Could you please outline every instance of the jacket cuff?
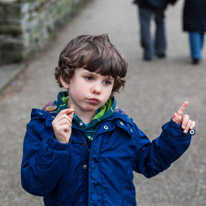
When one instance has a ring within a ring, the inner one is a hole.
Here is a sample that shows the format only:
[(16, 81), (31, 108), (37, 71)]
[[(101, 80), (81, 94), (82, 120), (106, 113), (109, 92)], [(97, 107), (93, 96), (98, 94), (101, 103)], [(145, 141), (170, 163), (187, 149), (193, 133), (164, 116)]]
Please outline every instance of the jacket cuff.
[(182, 127), (181, 129), (181, 125), (175, 122), (171, 119), (170, 122), (171, 126), (174, 128), (180, 129), (183, 134), (187, 135), (191, 135), (191, 136), (195, 135), (196, 132), (195, 129), (190, 129), (187, 134), (184, 133)]
[(60, 143), (60, 142), (56, 140), (55, 136), (54, 135), (50, 138), (49, 139), (49, 143), (51, 147), (52, 148), (56, 150), (65, 150), (69, 149), (71, 142), (70, 140), (68, 143)]
[(164, 132), (168, 133), (168, 137), (166, 137), (172, 140), (176, 140), (184, 138), (182, 139), (189, 139), (187, 138), (191, 139), (191, 135), (195, 135), (190, 133), (192, 132), (189, 132), (193, 130), (188, 131), (188, 133), (186, 134), (184, 133), (182, 127), (181, 129), (181, 125), (175, 122), (171, 119), (168, 123), (164, 124), (162, 128)]

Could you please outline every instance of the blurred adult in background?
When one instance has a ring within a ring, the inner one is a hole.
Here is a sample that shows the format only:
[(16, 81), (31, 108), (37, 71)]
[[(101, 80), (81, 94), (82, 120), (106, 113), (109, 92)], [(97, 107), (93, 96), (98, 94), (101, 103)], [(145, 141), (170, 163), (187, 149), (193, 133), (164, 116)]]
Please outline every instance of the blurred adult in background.
[(197, 65), (202, 59), (202, 50), (204, 42), (204, 34), (206, 30), (206, 0), (185, 0), (183, 10), (183, 30), (187, 32), (188, 32), (189, 36), (190, 54), (191, 52), (192, 63)]
[[(166, 48), (167, 46), (165, 30), (165, 11), (169, 3), (173, 4), (178, 0), (134, 0), (133, 3), (137, 4), (139, 12), (140, 36), (140, 42), (143, 49), (143, 59), (146, 61), (151, 61), (155, 55), (159, 58), (165, 58), (166, 56)], [(151, 32), (151, 20), (154, 16), (155, 26), (155, 30), (154, 41)]]

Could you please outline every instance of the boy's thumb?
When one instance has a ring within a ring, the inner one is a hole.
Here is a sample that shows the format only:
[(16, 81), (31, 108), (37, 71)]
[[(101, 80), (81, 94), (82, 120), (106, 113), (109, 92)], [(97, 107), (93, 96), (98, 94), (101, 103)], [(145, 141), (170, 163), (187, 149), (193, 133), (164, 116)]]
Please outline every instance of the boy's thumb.
[(177, 113), (175, 112), (172, 119), (173, 121), (179, 124), (181, 124), (181, 118), (178, 114), (177, 116)]
[(69, 109), (71, 109), (71, 111), (72, 112), (68, 113), (68, 115), (72, 120), (73, 118), (74, 113), (74, 109), (73, 105), (69, 105)]

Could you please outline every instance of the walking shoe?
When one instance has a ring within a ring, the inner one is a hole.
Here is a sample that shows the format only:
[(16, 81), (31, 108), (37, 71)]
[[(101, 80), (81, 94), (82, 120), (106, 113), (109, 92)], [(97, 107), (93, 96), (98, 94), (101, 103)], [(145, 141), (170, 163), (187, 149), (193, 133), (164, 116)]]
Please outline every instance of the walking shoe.
[(152, 58), (150, 57), (143, 57), (143, 60), (146, 61), (152, 61)]
[(193, 66), (194, 65), (198, 65), (200, 63), (200, 59), (196, 58), (193, 58), (192, 61)]
[(164, 54), (156, 54), (157, 57), (161, 59), (166, 58), (166, 54), (162, 53)]

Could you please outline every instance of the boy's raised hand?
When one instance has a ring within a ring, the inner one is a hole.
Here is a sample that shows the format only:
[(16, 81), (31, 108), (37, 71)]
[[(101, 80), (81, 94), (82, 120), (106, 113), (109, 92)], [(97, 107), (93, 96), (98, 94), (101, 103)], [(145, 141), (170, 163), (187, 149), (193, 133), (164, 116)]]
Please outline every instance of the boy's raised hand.
[(65, 109), (59, 112), (59, 113), (52, 122), (52, 125), (56, 139), (61, 143), (68, 143), (70, 139), (72, 127), (72, 122), (74, 111), (73, 107), (68, 109)]
[(177, 112), (174, 113), (172, 120), (177, 123), (181, 125), (182, 128), (184, 133), (186, 134), (189, 130), (194, 129), (195, 125), (195, 121), (193, 121), (189, 119), (189, 115), (185, 114), (184, 116), (183, 114), (185, 110), (188, 105), (188, 103), (186, 100), (180, 107)]

